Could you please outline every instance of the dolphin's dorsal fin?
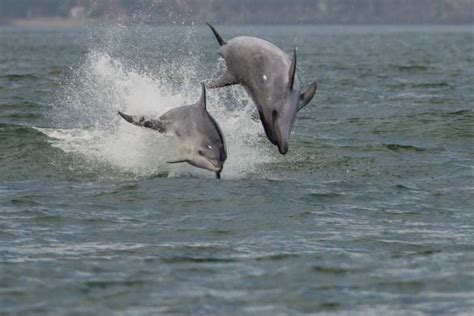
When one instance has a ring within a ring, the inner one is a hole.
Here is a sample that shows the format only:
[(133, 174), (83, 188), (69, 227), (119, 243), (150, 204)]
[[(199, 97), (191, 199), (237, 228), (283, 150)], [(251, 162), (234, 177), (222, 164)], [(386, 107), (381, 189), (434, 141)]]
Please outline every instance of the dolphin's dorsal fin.
[(317, 82), (313, 82), (308, 88), (305, 92), (300, 95), (300, 103), (297, 110), (298, 111), (302, 109), (304, 107), (309, 103), (315, 94), (317, 89)]
[(199, 103), (198, 103), (201, 108), (205, 111), (206, 111), (207, 102), (206, 101), (206, 88), (204, 83), (202, 81), (201, 83), (201, 88), (202, 90), (200, 98)]
[(222, 46), (226, 44), (226, 43), (222, 38), (220, 35), (212, 25), (208, 23), (206, 23), (211, 29), (216, 38), (219, 43), (220, 46)]
[(296, 52), (296, 48), (294, 48), (293, 52), (293, 56), (290, 68), (289, 75), (289, 89), (290, 91), (293, 90), (294, 80), (295, 82), (296, 70), (296, 65), (297, 61)]

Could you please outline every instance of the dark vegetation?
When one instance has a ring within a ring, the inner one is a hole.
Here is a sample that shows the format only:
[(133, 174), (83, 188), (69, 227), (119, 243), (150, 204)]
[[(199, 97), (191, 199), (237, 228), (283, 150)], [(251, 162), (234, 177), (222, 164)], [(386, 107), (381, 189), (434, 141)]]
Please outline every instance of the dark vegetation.
[(20, 18), (53, 17), (57, 16), (106, 20), (112, 20), (119, 19), (125, 22), (141, 22), (154, 24), (171, 23), (201, 23), (205, 21), (232, 24), (377, 24), (469, 24), (474, 22), (474, 0), (0, 0), (0, 21)]

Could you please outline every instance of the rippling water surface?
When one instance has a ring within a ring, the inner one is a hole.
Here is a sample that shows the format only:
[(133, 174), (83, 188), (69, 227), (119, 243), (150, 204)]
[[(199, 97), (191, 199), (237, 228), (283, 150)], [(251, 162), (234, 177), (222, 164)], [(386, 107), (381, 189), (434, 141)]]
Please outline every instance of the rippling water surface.
[(319, 90), (312, 103), (298, 114), (288, 155), (282, 157), (266, 139), (251, 102), (241, 87), (231, 87), (209, 91), (209, 110), (221, 125), (227, 140), (229, 156), (220, 182), (211, 173), (182, 165), (168, 165), (164, 162), (175, 155), (173, 140), (122, 122), (115, 113), (119, 110), (156, 116), (175, 106), (193, 103), (199, 95), (199, 82), (216, 76), (223, 67), (217, 58), (217, 42), (205, 27), (117, 27), (76, 30), (0, 28), (0, 313), (44, 314), (83, 313), (266, 315), (292, 315), (316, 313), (355, 314), (470, 314), (474, 308), (474, 250), (473, 145), (474, 123), (474, 35), (471, 27), (218, 27), (224, 39), (243, 34), (264, 37), (288, 51), (298, 46), (299, 74), (305, 87), (313, 80), (319, 81)]

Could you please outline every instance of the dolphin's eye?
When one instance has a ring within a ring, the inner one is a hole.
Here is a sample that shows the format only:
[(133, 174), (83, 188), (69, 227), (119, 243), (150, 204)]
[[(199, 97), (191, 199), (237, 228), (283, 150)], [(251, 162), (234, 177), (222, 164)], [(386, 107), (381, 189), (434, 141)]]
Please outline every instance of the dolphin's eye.
[(204, 154), (201, 150), (198, 150), (198, 154), (201, 156), (205, 155)]

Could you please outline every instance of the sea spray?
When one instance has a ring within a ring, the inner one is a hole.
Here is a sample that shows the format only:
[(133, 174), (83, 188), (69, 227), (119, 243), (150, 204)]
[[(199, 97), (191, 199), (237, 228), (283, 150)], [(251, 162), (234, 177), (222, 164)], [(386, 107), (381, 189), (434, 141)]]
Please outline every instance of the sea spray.
[[(64, 82), (62, 91), (58, 92), (56, 105), (52, 119), (58, 128), (40, 130), (51, 138), (52, 145), (71, 155), (81, 156), (80, 163), (85, 163), (102, 177), (108, 177), (102, 173), (104, 164), (125, 175), (133, 174), (137, 178), (159, 175), (176, 176), (213, 176), (206, 172), (185, 164), (172, 165), (165, 163), (179, 156), (175, 138), (160, 134), (155, 131), (136, 127), (120, 119), (116, 111), (157, 118), (169, 109), (183, 105), (195, 103), (200, 95), (199, 83), (206, 80), (208, 69), (201, 66), (203, 57), (190, 49), (188, 53), (182, 48), (173, 56), (173, 49), (159, 47), (155, 49), (162, 58), (162, 63), (153, 58), (153, 69), (146, 63), (151, 59), (138, 54), (130, 54), (130, 35), (137, 35), (120, 26), (115, 33), (109, 29), (105, 32), (108, 36), (113, 35), (114, 40), (107, 39), (104, 43), (91, 47), (80, 64), (72, 70), (71, 75)], [(260, 164), (271, 161), (273, 156), (265, 141), (262, 128), (255, 118), (255, 108), (241, 87), (232, 87), (219, 90), (208, 90), (208, 110), (220, 125), (225, 135), (229, 158), (224, 165), (223, 178), (238, 178), (245, 177), (256, 171)], [(211, 68), (222, 67), (222, 63), (217, 63), (217, 55)], [(134, 40), (135, 48), (137, 53), (142, 42)], [(120, 47), (127, 47), (125, 54), (120, 54)], [(149, 52), (153, 52), (147, 43)]]

